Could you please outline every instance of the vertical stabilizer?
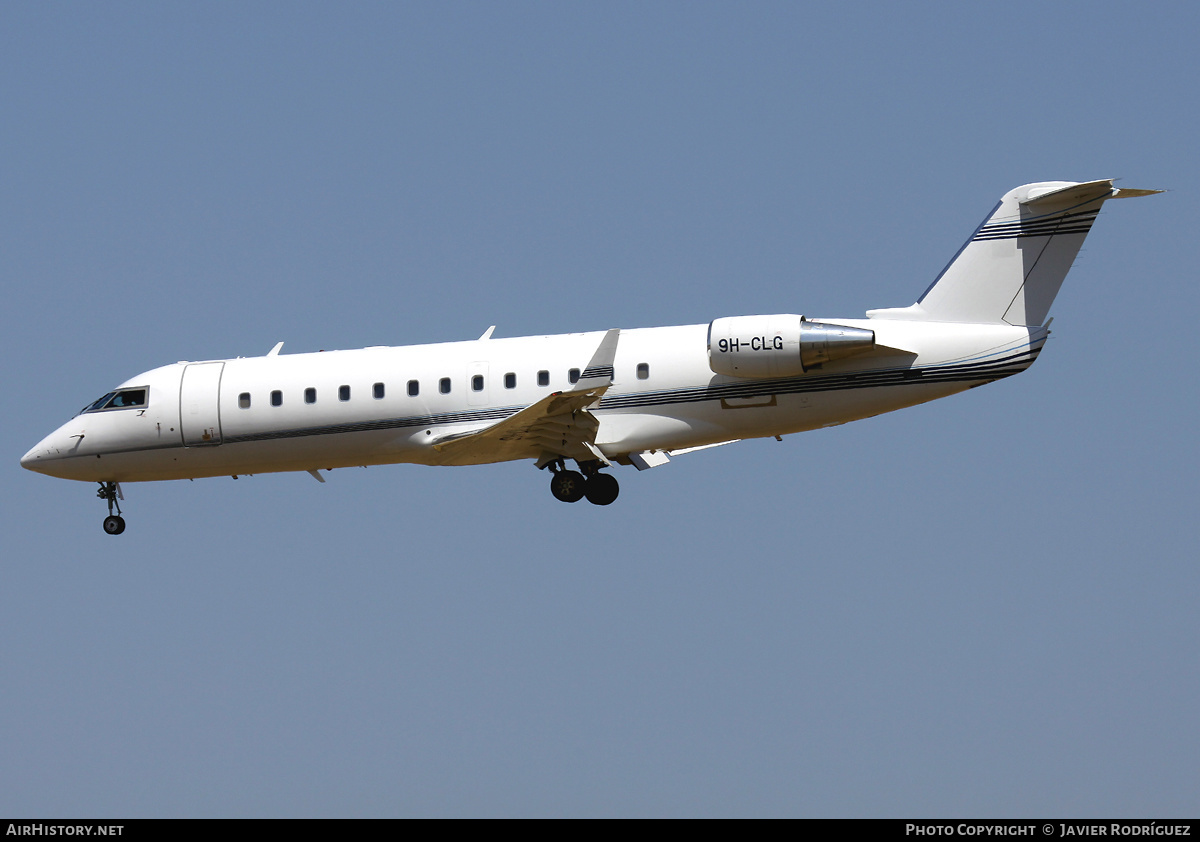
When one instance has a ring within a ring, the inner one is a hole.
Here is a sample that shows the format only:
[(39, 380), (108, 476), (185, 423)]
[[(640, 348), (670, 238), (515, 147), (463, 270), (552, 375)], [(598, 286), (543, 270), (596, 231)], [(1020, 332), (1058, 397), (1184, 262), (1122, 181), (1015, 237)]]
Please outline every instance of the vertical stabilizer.
[(907, 308), (868, 311), (869, 318), (1039, 326), (1044, 322), (1057, 293), (1104, 202), (1110, 198), (1146, 195), (1160, 191), (1114, 189), (1112, 179), (1081, 183), (1047, 182), (1024, 185), (1008, 192), (917, 302)]

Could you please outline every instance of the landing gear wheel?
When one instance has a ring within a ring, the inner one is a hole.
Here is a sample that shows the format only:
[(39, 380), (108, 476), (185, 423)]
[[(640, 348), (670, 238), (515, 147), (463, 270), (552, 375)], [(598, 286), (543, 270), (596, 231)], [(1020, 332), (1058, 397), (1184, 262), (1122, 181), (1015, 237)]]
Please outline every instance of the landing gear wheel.
[(605, 506), (611, 504), (617, 499), (619, 492), (619, 483), (611, 474), (595, 473), (587, 482), (584, 492), (589, 502), (596, 505)]
[(586, 484), (583, 476), (575, 471), (561, 470), (553, 474), (550, 485), (553, 496), (560, 501), (572, 503), (581, 500), (585, 493)]
[[(119, 502), (121, 495), (119, 487), (114, 481), (101, 482), (97, 495), (100, 499), (106, 500), (109, 514), (104, 520), (103, 526), (105, 533), (112, 535), (120, 535), (125, 529), (125, 522), (121, 515), (121, 510)], [(113, 513), (115, 507), (116, 515)]]

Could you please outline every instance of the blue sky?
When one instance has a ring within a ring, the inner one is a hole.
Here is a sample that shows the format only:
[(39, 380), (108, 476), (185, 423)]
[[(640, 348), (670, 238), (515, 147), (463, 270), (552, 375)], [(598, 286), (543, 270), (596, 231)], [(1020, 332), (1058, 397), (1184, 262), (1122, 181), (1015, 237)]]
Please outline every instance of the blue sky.
[[(0, 814), (40, 816), (1194, 816), (1200, 803), (1196, 398), (1194, 370), (1198, 212), (1196, 8), (1190, 4), (1011, 3), (1000, 7), (917, 2), (828, 5), (687, 3), (7, 4), (0, 10), (0, 270), (8, 303), (0, 312), (11, 450), (0, 472), (5, 505), (0, 609)], [(136, 373), (171, 361), (261, 354), (283, 339), (286, 352), (473, 338), (494, 323), (499, 336), (705, 322), (727, 314), (788, 312), (858, 318), (866, 309), (911, 304), (1004, 191), (1029, 181), (1107, 178), (1171, 193), (1106, 206), (1055, 305), (1054, 336), (1029, 372), (961, 396), (840, 428), (700, 452), (645, 473), (621, 470), (622, 498), (608, 509), (554, 502), (544, 474), (523, 463), (454, 470), (403, 466), (332, 472), (324, 486), (303, 474), (127, 486), (126, 535), (106, 537), (92, 487), (22, 472), (19, 455), (86, 403)]]

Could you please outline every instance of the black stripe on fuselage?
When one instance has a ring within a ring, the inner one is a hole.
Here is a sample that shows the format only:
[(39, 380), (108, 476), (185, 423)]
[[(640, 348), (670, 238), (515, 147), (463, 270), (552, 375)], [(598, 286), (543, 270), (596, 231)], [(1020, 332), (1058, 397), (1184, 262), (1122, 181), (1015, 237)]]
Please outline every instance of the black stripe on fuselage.
[(893, 369), (821, 376), (754, 381), (747, 383), (729, 383), (669, 391), (604, 396), (599, 409), (619, 409), (710, 400), (743, 399), (785, 394), (796, 394), (891, 386), (1001, 379), (1026, 369), (1040, 352), (1040, 348), (1025, 351), (993, 361), (921, 368)]
[[(1042, 349), (1039, 345), (993, 360), (915, 368), (893, 369), (751, 381), (744, 383), (727, 383), (653, 392), (640, 392), (603, 396), (597, 409), (634, 409), (711, 401), (883, 387), (981, 381), (990, 382), (1019, 373), (1031, 365)], [(502, 420), (527, 407), (522, 405), (482, 410), (475, 410), (271, 431), (223, 437), (223, 443), (229, 444), (314, 436)]]
[(525, 407), (505, 407), (485, 410), (453, 412), (403, 418), (394, 418), (287, 430), (271, 431), (233, 436), (223, 436), (223, 443), (234, 443), (331, 434), (442, 425), (452, 423), (469, 423), (475, 421), (502, 420)]

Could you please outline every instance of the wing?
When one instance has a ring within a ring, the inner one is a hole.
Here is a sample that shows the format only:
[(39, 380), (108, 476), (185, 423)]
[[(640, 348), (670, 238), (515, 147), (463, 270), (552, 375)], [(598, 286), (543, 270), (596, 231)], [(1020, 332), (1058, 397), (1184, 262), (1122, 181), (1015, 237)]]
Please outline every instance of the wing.
[(441, 454), (440, 464), (451, 465), (477, 464), (529, 458), (537, 459), (543, 464), (557, 458), (588, 460), (602, 457), (594, 444), (599, 422), (589, 410), (612, 384), (614, 361), (620, 330), (608, 330), (572, 390), (554, 393), (494, 424), (481, 430), (443, 435), (433, 441), (432, 447)]

